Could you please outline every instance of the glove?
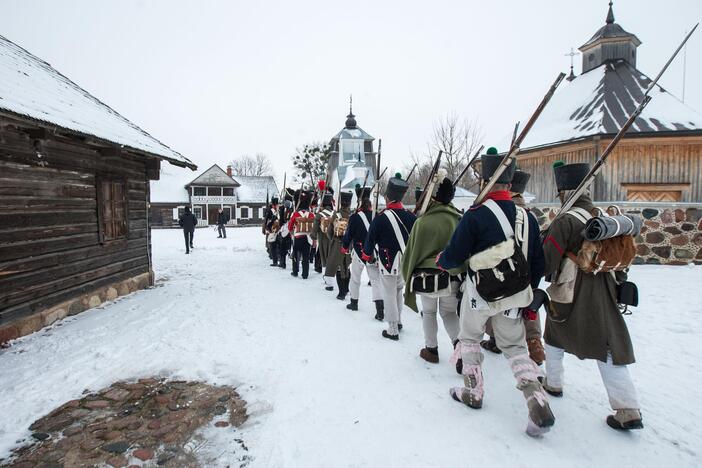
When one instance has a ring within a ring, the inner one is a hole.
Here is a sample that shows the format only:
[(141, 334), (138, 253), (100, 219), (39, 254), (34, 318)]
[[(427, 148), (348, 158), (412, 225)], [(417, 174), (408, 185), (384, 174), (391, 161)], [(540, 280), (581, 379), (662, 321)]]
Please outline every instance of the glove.
[(341, 253), (345, 255), (349, 253), (349, 249), (345, 247), (341, 247)]
[(362, 260), (366, 262), (372, 263), (374, 262), (374, 258), (373, 257), (368, 255), (364, 253), (362, 253)]

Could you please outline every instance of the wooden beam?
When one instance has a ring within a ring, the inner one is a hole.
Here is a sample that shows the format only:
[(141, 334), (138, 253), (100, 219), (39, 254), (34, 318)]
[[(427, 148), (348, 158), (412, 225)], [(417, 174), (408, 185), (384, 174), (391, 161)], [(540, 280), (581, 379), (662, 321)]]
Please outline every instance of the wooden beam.
[(648, 184), (634, 183), (621, 183), (621, 186), (625, 188), (630, 191), (680, 191), (685, 190), (690, 188), (691, 183), (664, 184), (652, 183)]

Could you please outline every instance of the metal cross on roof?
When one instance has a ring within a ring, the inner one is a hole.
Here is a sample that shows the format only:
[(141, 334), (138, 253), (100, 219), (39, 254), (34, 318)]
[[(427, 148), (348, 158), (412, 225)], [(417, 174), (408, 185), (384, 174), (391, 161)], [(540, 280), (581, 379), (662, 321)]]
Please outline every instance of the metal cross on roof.
[(567, 78), (568, 81), (571, 81), (575, 79), (574, 70), (573, 72), (574, 66), (574, 57), (578, 55), (578, 53), (573, 51), (575, 50), (571, 46), (570, 52), (564, 55), (570, 57), (570, 74)]

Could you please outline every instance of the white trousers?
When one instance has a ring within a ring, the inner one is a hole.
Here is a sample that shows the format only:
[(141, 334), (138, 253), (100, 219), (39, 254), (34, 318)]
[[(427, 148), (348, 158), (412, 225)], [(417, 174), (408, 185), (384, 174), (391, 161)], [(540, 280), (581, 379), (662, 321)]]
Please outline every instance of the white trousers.
[(458, 300), (454, 294), (438, 298), (428, 297), (420, 294), (422, 309), (422, 318), (425, 342), (425, 346), (431, 348), (436, 348), (438, 345), (438, 330), (437, 311), (441, 318), (445, 329), (452, 343), (457, 339), (459, 331), (459, 319), (457, 313)]
[(351, 299), (358, 299), (360, 295), (360, 288), (363, 270), (365, 269), (371, 282), (372, 294), (372, 300), (374, 301), (383, 299), (379, 277), (379, 268), (377, 264), (365, 264), (355, 253), (352, 253), (351, 274), (350, 282), (349, 286)]
[(385, 319), (389, 324), (389, 329), (394, 329), (401, 320), (401, 312), (404, 304), (403, 293), (405, 284), (401, 275), (379, 275), (380, 282), (382, 293), (382, 298), (384, 302), (384, 309)]
[[(494, 334), (497, 345), (508, 359), (517, 356), (528, 353), (522, 317), (516, 319), (505, 317), (502, 312), (496, 312), (488, 309), (484, 310), (475, 310), (462, 305), (461, 310), (459, 339), (464, 345), (479, 344), (482, 339), (483, 341), (487, 319), (491, 319)], [(481, 365), (483, 358), (482, 352), (469, 354), (463, 353), (464, 364), (475, 365)], [(471, 299), (464, 295), (464, 302)]]
[[(613, 410), (624, 409), (640, 409), (636, 391), (632, 380), (626, 365), (618, 366), (612, 363), (611, 355), (608, 352), (607, 363), (597, 360), (598, 368), (604, 385), (607, 392), (610, 404)], [(557, 388), (563, 388), (564, 378), (564, 368), (563, 364), (564, 350), (547, 344), (545, 345), (546, 361), (545, 363), (548, 385)]]

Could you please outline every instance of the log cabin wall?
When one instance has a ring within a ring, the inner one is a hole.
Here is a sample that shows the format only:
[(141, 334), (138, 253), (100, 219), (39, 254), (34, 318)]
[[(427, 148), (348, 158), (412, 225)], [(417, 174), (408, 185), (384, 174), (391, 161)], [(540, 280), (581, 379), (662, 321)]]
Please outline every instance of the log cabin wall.
[[(0, 327), (35, 314), (51, 306), (118, 282), (151, 272), (149, 236), (147, 223), (148, 175), (158, 174), (158, 161), (133, 154), (114, 154), (94, 148), (78, 138), (42, 134), (41, 139), (35, 139), (27, 132), (0, 120), (0, 281)], [(123, 181), (127, 209), (125, 238), (101, 241), (98, 223), (98, 192), (96, 186), (101, 177), (112, 177)]]
[[(662, 200), (667, 202), (702, 203), (702, 137), (696, 136), (684, 137), (662, 136), (653, 138), (629, 138), (622, 140), (616, 148), (595, 182), (593, 191), (594, 199), (600, 201), (659, 201), (654, 199), (648, 200), (640, 200), (633, 197), (636, 191), (646, 192), (648, 190), (671, 196)], [(596, 138), (542, 150), (526, 151), (517, 158), (519, 168), (533, 174), (526, 190), (536, 195), (536, 202), (547, 203), (555, 200), (556, 189), (552, 169), (553, 162), (564, 159), (567, 163), (580, 162), (594, 163), (599, 154), (603, 152), (610, 140)]]

